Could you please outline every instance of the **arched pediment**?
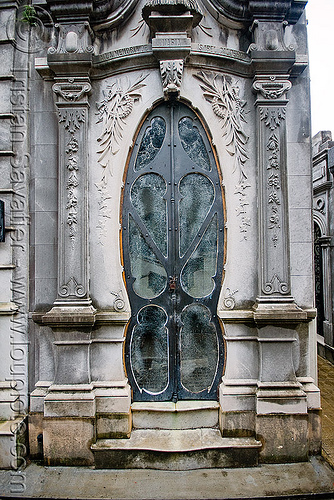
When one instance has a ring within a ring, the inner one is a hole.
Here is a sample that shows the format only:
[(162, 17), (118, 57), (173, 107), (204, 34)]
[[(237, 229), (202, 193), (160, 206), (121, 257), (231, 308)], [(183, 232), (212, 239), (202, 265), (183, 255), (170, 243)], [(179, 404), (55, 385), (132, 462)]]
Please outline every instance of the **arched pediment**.
[(230, 22), (246, 24), (252, 23), (255, 19), (259, 20), (286, 21), (292, 24), (296, 23), (304, 10), (307, 0), (281, 0), (273, 2), (270, 0), (203, 0), (208, 9), (214, 14), (213, 10), (219, 16), (224, 16)]

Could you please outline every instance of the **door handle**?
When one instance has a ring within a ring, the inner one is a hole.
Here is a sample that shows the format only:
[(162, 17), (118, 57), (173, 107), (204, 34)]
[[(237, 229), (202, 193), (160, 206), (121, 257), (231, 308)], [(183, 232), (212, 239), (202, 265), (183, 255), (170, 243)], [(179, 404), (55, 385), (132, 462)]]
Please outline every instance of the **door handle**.
[(169, 280), (169, 290), (170, 292), (174, 292), (176, 290), (177, 284), (177, 278), (176, 276), (172, 276), (172, 278), (170, 275)]

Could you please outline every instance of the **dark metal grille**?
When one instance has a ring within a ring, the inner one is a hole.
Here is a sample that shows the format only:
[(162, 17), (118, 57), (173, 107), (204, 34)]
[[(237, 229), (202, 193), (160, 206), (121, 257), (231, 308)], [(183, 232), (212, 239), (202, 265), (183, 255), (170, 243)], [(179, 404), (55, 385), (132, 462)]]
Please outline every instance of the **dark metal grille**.
[(317, 312), (317, 333), (323, 336), (324, 307), (323, 286), (323, 268), (322, 249), (320, 241), (321, 235), (321, 231), (318, 225), (314, 223), (314, 251), (315, 273), (315, 297)]

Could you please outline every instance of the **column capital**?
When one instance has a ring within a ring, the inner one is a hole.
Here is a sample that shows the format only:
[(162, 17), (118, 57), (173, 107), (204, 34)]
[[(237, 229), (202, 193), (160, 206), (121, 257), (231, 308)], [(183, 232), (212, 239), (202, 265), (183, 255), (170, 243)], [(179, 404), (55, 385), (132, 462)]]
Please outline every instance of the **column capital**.
[(283, 105), (288, 102), (286, 95), (287, 92), (291, 89), (292, 85), (289, 79), (289, 75), (261, 74), (255, 76), (252, 87), (254, 91), (257, 95), (256, 105), (263, 103), (271, 102), (273, 104), (278, 104)]

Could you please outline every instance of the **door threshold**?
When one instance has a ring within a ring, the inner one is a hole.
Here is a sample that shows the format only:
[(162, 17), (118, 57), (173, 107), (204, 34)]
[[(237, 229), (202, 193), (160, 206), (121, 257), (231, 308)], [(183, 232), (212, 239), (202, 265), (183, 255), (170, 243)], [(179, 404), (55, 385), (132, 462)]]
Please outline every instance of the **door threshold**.
[(133, 411), (143, 411), (166, 412), (184, 412), (188, 411), (209, 410), (214, 410), (218, 409), (220, 405), (217, 401), (199, 400), (185, 400), (181, 401), (178, 401), (175, 403), (171, 401), (161, 402), (133, 402), (131, 406)]

